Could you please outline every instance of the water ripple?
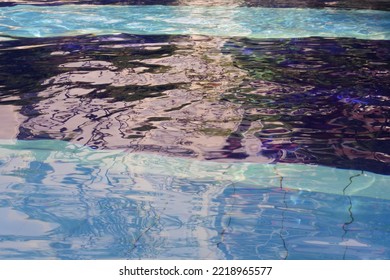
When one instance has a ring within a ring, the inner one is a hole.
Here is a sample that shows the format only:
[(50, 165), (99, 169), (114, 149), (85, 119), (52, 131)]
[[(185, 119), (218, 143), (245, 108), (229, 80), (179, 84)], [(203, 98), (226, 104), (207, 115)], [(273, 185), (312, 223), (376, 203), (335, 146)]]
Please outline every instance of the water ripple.
[[(214, 7), (202, 6), (162, 6), (158, 5), (144, 6), (123, 6), (65, 5), (45, 7), (41, 6), (16, 5), (18, 6), (0, 8), (0, 35), (5, 40), (7, 36), (20, 37), (39, 37), (62, 36), (89, 34), (99, 35), (103, 34), (126, 33), (149, 35), (191, 35), (195, 34), (213, 36), (244, 36), (254, 38), (282, 38), (319, 36), (328, 37), (348, 37), (364, 39), (390, 39), (389, 27), (390, 23), (388, 11), (365, 10), (316, 9), (241, 7), (218, 6)], [(75, 17), (78, 19), (70, 22), (69, 17)]]
[[(99, 151), (55, 140), (40, 141), (2, 141), (0, 145), (1, 159), (4, 163), (0, 173), (0, 259), (11, 259), (209, 259), (376, 259), (389, 257), (389, 230), (386, 217), (390, 207), (389, 177), (366, 172), (357, 178), (345, 189), (356, 172), (316, 166), (225, 163), (208, 162), (154, 155), (127, 153), (123, 151)], [(353, 223), (348, 223), (351, 209), (343, 194), (347, 192), (353, 207)], [(323, 178), (334, 178), (326, 183)]]

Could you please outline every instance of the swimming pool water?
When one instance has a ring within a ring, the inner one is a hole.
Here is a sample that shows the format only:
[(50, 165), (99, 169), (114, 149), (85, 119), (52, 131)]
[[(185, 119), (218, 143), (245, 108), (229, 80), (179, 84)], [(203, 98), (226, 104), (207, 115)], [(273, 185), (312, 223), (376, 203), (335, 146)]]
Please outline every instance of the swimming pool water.
[(355, 9), (322, 8), (297, 2), (282, 10), (283, 2), (239, 1), (241, 6), (221, 6), (218, 1), (205, 1), (207, 6), (187, 6), (179, 1), (162, 1), (159, 5), (146, 5), (62, 5), (46, 6), (17, 5), (0, 7), (0, 116), (2, 123), (0, 133), (0, 259), (389, 259), (390, 162), (389, 137), (390, 15), (387, 9), (367, 10), (372, 6), (348, 6)]
[[(154, 5), (148, 6), (119, 6), (67, 5), (44, 7), (46, 6), (24, 6), (4, 7), (0, 13), (0, 33), (10, 36), (34, 37), (62, 36), (84, 34), (109, 34), (116, 33), (174, 35), (194, 34), (216, 36), (244, 36), (254, 38), (284, 38), (317, 36), (328, 37), (352, 37), (364, 39), (390, 39), (390, 11), (368, 10), (306, 9), (298, 8), (287, 8), (281, 9), (275, 8), (249, 7), (165, 6)], [(75, 20), (68, 20), (73, 16)]]
[(2, 156), (1, 167), (1, 254), (2, 258), (51, 258), (70, 259), (121, 258), (164, 259), (168, 258), (203, 259), (378, 259), (389, 258), (387, 213), (390, 207), (388, 191), (390, 177), (366, 172), (292, 164), (281, 164), (219, 163), (147, 154), (129, 153), (119, 150), (101, 151), (54, 140), (38, 141), (3, 141), (0, 146)]

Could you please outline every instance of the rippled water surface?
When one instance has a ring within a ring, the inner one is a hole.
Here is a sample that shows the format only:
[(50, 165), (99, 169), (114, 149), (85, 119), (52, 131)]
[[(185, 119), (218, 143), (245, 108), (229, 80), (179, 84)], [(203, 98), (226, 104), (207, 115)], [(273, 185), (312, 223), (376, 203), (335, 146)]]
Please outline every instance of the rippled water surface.
[(13, 113), (13, 122), (18, 125), (12, 134), (19, 139), (53, 139), (66, 140), (100, 149), (124, 148), (133, 151), (144, 151), (215, 160), (243, 160), (262, 163), (281, 162), (309, 163), (368, 170), (388, 175), (389, 153), (388, 139), (389, 135), (389, 41), (319, 38), (257, 40), (204, 37), (111, 35), (107, 36), (89, 36), (40, 39), (23, 39), (2, 43), (0, 52), (2, 89), (1, 104)]
[(161, 5), (184, 6), (227, 6), (260, 7), (285, 8), (289, 7), (310, 8), (332, 8), (355, 9), (365, 9), (390, 10), (390, 6), (387, 0), (339, 0), (335, 1), (313, 0), (0, 0), (0, 4), (4, 6), (10, 6), (20, 4), (49, 5), (78, 4), (116, 5)]
[[(220, 36), (245, 36), (255, 38), (283, 38), (316, 36), (331, 37), (352, 37), (366, 39), (390, 39), (390, 11), (368, 10), (306, 9), (296, 8), (285, 8), (241, 7), (219, 6), (214, 7), (204, 6), (163, 6), (157, 5), (137, 6), (76, 5), (46, 6), (23, 6), (3, 7), (0, 13), (0, 34), (15, 36), (34, 37), (58, 36), (62, 35), (127, 33), (136, 34), (194, 34)], [(69, 20), (71, 16), (76, 16), (75, 20)], [(32, 25), (30, 19), (35, 19)]]
[(387, 214), (390, 209), (388, 186), (390, 182), (390, 177), (367, 172), (339, 170), (334, 168), (288, 164), (273, 165), (241, 163), (220, 163), (148, 154), (130, 153), (120, 150), (101, 151), (53, 140), (35, 141), (4, 141), (0, 142), (1, 162), (1, 179), (0, 213), (2, 217), (0, 230), (1, 240), (1, 258), (49, 258), (72, 259), (118, 258), (251, 259), (378, 259), (390, 257)]
[[(389, 99), (390, 77), (390, 16), (385, 1), (338, 1), (326, 4), (315, 1), (157, 1), (89, 1), (95, 4), (126, 4), (122, 6), (83, 5), (14, 5), (21, 2), (2, 1), (4, 7), (0, 7), (0, 158), (0, 259), (96, 259), (119, 258), (164, 259), (389, 259), (390, 161), (390, 104)], [(38, 1), (21, 1), (30, 4), (43, 4)], [(77, 20), (68, 20), (77, 13)]]

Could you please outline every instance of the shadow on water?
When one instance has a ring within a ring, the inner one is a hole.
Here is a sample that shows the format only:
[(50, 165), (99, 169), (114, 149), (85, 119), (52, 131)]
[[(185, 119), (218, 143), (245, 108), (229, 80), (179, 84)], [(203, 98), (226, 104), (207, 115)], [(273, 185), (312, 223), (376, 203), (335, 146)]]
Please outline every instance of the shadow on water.
[(257, 121), (262, 123), (262, 129), (253, 133), (262, 143), (261, 154), (283, 162), (298, 162), (317, 163), (345, 168), (376, 170), (380, 173), (389, 173), (389, 125), (390, 111), (388, 94), (390, 70), (388, 61), (390, 57), (388, 41), (362, 41), (350, 39), (340, 39), (308, 38), (287, 40), (265, 40), (259, 41), (243, 39), (238, 42), (233, 40), (226, 43), (223, 52), (234, 56), (234, 62), (236, 66), (248, 72), (250, 77), (235, 92), (226, 94), (223, 99), (240, 104), (245, 110), (242, 123), (237, 132), (237, 137), (242, 137), (250, 128), (250, 124)]
[(15, 131), (1, 133), (2, 138), (66, 140), (100, 149), (127, 149), (131, 151), (144, 151), (219, 161), (310, 163), (389, 174), (389, 119), (390, 113), (388, 92), (389, 86), (389, 41), (362, 40), (342, 38), (262, 39), (230, 39), (202, 36), (139, 36), (122, 34), (118, 35), (69, 37), (7, 41), (0, 42), (0, 104), (7, 119), (16, 127)]

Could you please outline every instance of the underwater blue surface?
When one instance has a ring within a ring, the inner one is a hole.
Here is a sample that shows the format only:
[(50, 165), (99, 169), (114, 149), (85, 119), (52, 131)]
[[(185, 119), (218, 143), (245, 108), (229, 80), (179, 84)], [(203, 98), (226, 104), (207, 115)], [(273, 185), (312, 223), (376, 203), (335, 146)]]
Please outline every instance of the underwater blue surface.
[(196, 34), (216, 36), (244, 36), (254, 38), (291, 38), (315, 36), (332, 37), (351, 37), (363, 39), (390, 39), (390, 12), (374, 10), (352, 10), (287, 8), (283, 9), (273, 8), (216, 6), (218, 7), (192, 6), (114, 6), (74, 5), (52, 6), (48, 7), (23, 5), (24, 6), (0, 7), (0, 36), (39, 37), (76, 35), (85, 34), (101, 34), (124, 33), (151, 35), (156, 34), (169, 34), (173, 35)]
[(390, 208), (390, 194), (385, 192), (390, 181), (390, 177), (366, 172), (293, 164), (260, 164), (207, 162), (149, 154), (136, 154), (118, 150), (100, 151), (56, 140), (38, 141), (0, 141), (0, 259), (109, 259), (113, 258), (176, 259), (381, 259), (390, 257), (390, 228), (386, 221)]

